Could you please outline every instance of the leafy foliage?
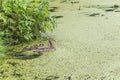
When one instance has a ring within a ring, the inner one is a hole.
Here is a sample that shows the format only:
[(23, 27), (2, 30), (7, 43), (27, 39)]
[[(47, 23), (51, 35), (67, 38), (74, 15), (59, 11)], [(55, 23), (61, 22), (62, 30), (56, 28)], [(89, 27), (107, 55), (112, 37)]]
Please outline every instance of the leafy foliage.
[(30, 1), (26, 0), (1, 0), (2, 7), (1, 5), (0, 10), (0, 28), (3, 32), (4, 30), (4, 35), (3, 37), (7, 44), (8, 43), (19, 43), (24, 41), (28, 41), (40, 37), (41, 32), (42, 33), (47, 33), (45, 32), (49, 30), (52, 31), (55, 27), (55, 22), (53, 18), (51, 18), (48, 10), (49, 6), (49, 2), (46, 0), (39, 0), (39, 5), (37, 2), (37, 6), (35, 5), (36, 3), (34, 0)]
[(2, 33), (1, 31), (0, 34), (0, 58), (4, 56), (5, 48), (3, 44), (3, 40), (1, 39)]

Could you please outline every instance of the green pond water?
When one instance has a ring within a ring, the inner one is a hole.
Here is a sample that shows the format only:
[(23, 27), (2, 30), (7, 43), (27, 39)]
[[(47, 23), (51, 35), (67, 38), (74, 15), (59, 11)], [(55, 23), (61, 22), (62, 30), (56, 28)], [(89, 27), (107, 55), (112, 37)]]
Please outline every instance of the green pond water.
[[(115, 11), (109, 12), (104, 11), (115, 4), (119, 4), (120, 0), (103, 0), (105, 1), (99, 0), (80, 0), (80, 3), (72, 4), (69, 2), (62, 3), (58, 0), (53, 0), (51, 3), (51, 7), (57, 7), (57, 9), (51, 14), (53, 15), (60, 16), (64, 16), (62, 17), (57, 19), (57, 27), (54, 32), (50, 33), (48, 33), (51, 37), (55, 39), (54, 46), (55, 44), (56, 50), (56, 51), (44, 53), (41, 55), (37, 57), (25, 59), (8, 58), (4, 60), (2, 65), (0, 65), (0, 80), (120, 80), (120, 49), (120, 23), (119, 25), (120, 19), (120, 13)], [(14, 51), (19, 51), (22, 44), (16, 47), (15, 46)], [(88, 16), (94, 13), (99, 13), (99, 15), (92, 16)], [(81, 3), (81, 10), (78, 10)], [(25, 52), (24, 54), (33, 53), (29, 52)], [(40, 42), (38, 41), (34, 43), (38, 44)], [(120, 8), (119, 8), (115, 10), (119, 10)], [(92, 6), (93, 7), (88, 7), (88, 6)], [(97, 6), (99, 3), (99, 7)], [(102, 6), (105, 5), (104, 7)]]

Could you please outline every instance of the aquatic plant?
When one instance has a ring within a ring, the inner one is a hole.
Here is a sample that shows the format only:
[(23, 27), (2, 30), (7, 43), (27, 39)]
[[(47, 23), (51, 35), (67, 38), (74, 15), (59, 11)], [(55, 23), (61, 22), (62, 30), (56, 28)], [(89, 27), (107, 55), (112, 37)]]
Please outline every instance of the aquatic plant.
[[(48, 0), (38, 0), (36, 1), (40, 3), (36, 3), (34, 0), (30, 1), (26, 0), (0, 0), (1, 1), (0, 12), (0, 28), (4, 33), (4, 35), (2, 36), (7, 44), (15, 44), (20, 43), (25, 41), (29, 41), (34, 39), (39, 38), (41, 33), (46, 33), (47, 30), (52, 31), (55, 27), (55, 22), (53, 18), (51, 18), (51, 17), (48, 10), (49, 6), (49, 4)], [(36, 5), (34, 5), (35, 3)]]

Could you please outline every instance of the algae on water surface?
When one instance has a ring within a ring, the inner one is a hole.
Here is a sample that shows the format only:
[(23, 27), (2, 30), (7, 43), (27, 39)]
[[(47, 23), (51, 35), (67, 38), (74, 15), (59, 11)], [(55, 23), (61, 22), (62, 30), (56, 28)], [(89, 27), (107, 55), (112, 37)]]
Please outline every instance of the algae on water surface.
[[(120, 23), (119, 25), (120, 19), (120, 14), (118, 11), (117, 13), (113, 11), (111, 12), (105, 12), (105, 10), (101, 8), (95, 7), (84, 7), (90, 5), (86, 5), (81, 8), (81, 10), (78, 10), (78, 7), (71, 10), (73, 7), (69, 7), (69, 9), (65, 10), (68, 6), (69, 5), (71, 6), (71, 4), (64, 3), (60, 4), (58, 0), (54, 0), (52, 3), (54, 3), (52, 6), (58, 7), (56, 11), (52, 15), (57, 14), (57, 16), (61, 15), (65, 17), (57, 19), (58, 25), (57, 29), (51, 34), (53, 38), (57, 41), (55, 43), (56, 47), (56, 51), (54, 52), (49, 53), (45, 53), (37, 58), (24, 60), (16, 59), (12, 59), (6, 60), (4, 65), (3, 65), (1, 70), (5, 73), (1, 72), (0, 74), (3, 73), (0, 77), (0, 79), (5, 80), (9, 79), (12, 80), (45, 80), (50, 79), (50, 78), (54, 80), (56, 76), (58, 80), (110, 80), (120, 80), (120, 53), (119, 55), (120, 49)], [(111, 7), (112, 6), (117, 2), (120, 2), (119, 0), (104, 0), (104, 2), (101, 0), (79, 0), (83, 2), (81, 3), (86, 3), (87, 1), (91, 2), (89, 4), (94, 6), (99, 4), (102, 8), (104, 4), (110, 4), (106, 2), (110, 2)], [(99, 15), (97, 16), (87, 16), (92, 13), (99, 13)], [(57, 4), (53, 2), (58, 1)], [(101, 14), (105, 14), (102, 17)], [(63, 5), (65, 6), (60, 6)], [(8, 76), (3, 76), (6, 75)]]

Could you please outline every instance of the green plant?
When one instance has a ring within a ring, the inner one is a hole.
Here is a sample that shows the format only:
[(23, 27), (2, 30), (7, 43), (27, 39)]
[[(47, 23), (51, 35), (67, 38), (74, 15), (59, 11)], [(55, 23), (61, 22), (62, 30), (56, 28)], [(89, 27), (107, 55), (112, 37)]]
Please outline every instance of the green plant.
[(0, 32), (0, 58), (4, 56), (5, 48), (3, 44), (3, 39), (2, 41), (1, 37), (3, 34), (4, 33)]
[(32, 5), (37, 3), (33, 1), (35, 0), (30, 1), (24, 0), (1, 0), (1, 4), (2, 4), (0, 12), (0, 28), (4, 33), (3, 37), (6, 43), (19, 43), (24, 41), (28, 41), (40, 37), (41, 32), (42, 33), (46, 33), (47, 30), (52, 31), (55, 27), (55, 22), (53, 18), (51, 18), (48, 10), (49, 6), (49, 4), (48, 0), (39, 0), (39, 3), (36, 4), (39, 6)]

